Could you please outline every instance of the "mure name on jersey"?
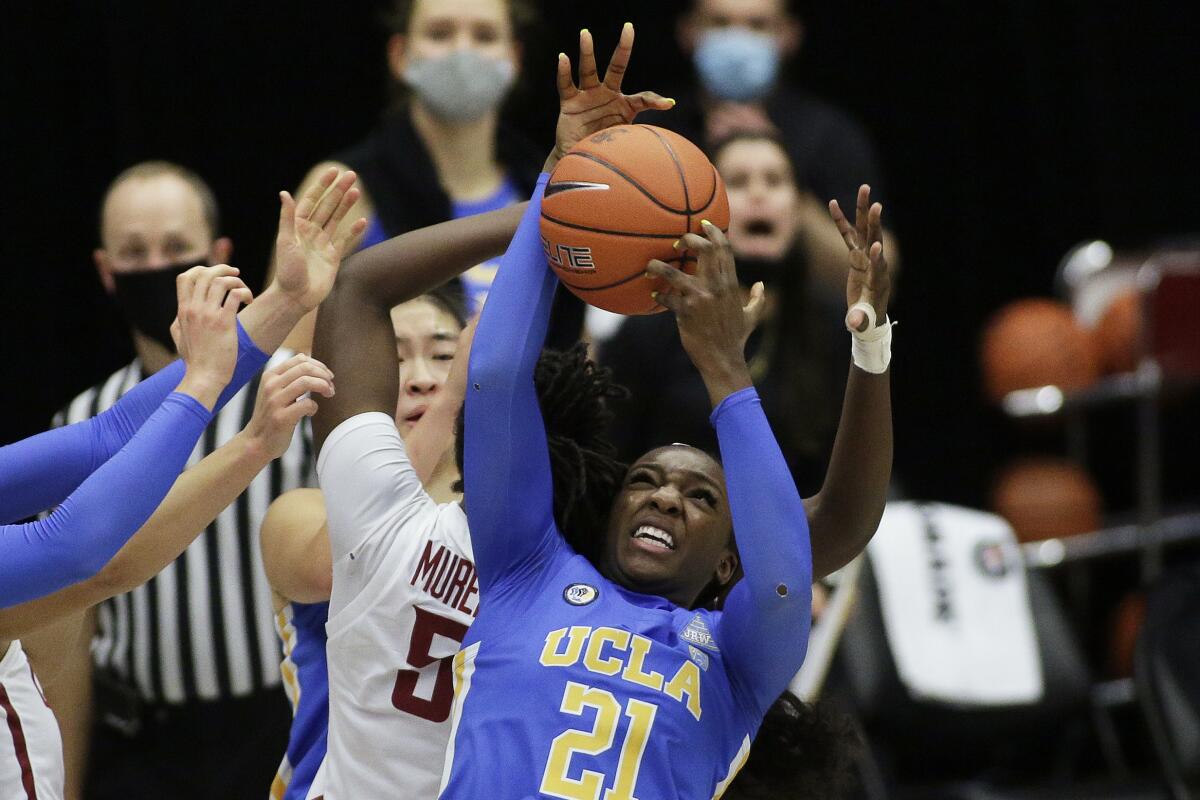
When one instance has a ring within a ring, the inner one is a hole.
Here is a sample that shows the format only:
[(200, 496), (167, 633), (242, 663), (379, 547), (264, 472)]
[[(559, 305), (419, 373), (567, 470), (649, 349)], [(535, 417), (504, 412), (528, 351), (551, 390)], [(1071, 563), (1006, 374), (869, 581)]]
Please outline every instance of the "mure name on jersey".
[(422, 581), (421, 590), (434, 599), (453, 609), (475, 617), (478, 612), (478, 602), (471, 603), (472, 596), (478, 597), (479, 592), (477, 575), (473, 562), (450, 549), (445, 544), (439, 544), (434, 552), (435, 542), (428, 540), (409, 584), (415, 586)]

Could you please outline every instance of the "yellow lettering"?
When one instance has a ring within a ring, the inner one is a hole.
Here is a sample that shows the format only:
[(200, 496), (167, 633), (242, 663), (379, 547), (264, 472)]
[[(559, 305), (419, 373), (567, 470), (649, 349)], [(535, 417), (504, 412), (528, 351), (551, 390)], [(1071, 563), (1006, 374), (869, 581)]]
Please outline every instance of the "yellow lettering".
[(630, 633), (624, 630), (605, 627), (597, 628), (592, 634), (583, 661), (584, 666), (589, 670), (604, 675), (615, 675), (620, 671), (622, 663), (620, 658), (613, 656), (606, 658), (601, 658), (602, 649), (607, 644), (612, 644), (615, 650), (624, 651), (629, 645)]
[[(582, 651), (583, 645), (591, 629), (587, 626), (572, 626), (569, 630), (564, 628), (551, 631), (546, 638), (546, 642), (539, 660), (542, 665), (550, 667), (568, 667), (574, 665), (578, 660)], [(562, 640), (569, 635), (564, 652), (559, 652)]]
[(654, 671), (648, 672), (644, 671), (645, 660), (651, 648), (651, 641), (644, 637), (633, 634), (631, 644), (631, 657), (621, 677), (625, 680), (658, 691), (662, 690), (664, 679), (662, 674)]
[(701, 719), (700, 690), (700, 670), (691, 660), (683, 662), (679, 670), (663, 690), (667, 695), (683, 703), (684, 694), (688, 698), (686, 702), (687, 707), (697, 721)]

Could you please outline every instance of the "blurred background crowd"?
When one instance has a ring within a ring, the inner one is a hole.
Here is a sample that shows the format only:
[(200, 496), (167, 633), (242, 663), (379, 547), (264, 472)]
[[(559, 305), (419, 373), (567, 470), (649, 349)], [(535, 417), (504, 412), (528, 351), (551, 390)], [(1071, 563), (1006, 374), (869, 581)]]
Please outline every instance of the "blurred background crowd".
[[(56, 4), (16, 12), (3, 50), (10, 191), (1, 333), (8, 384), (0, 440), (9, 442), (111, 403), (133, 358), (143, 372), (165, 363), (173, 294), (126, 274), (200, 261), (235, 263), (253, 287), (268, 275), (279, 188), (296, 189), (330, 161), (354, 168), (363, 182), (367, 245), (435, 222), (501, 207), (527, 197), (550, 141), (557, 107), (547, 65), (588, 26), (605, 54), (624, 21), (635, 22), (639, 46), (624, 86), (676, 98), (676, 109), (639, 120), (674, 128), (705, 148), (727, 183), (740, 278), (768, 282), (772, 312), (750, 344), (754, 377), (802, 494), (819, 489), (845, 384), (844, 248), (824, 208), (833, 197), (848, 210), (861, 182), (883, 203), (895, 283), (895, 501), (865, 560), (833, 582), (813, 641), (804, 699), (825, 698), (829, 734), (850, 743), (846, 797), (1184, 797), (1200, 783), (1200, 507), (1194, 455), (1200, 447), (1200, 264), (1194, 8), (1187, 4), (789, 2), (765, 0), (563, 3), (510, 0), (248, 4), (189, 2)], [(210, 757), (219, 764), (230, 724), (287, 725), (266, 604), (247, 589), (232, 621), (223, 563), (211, 558), (204, 581), (181, 571), (145, 591), (154, 613), (137, 618), (122, 597), (100, 609), (92, 655), (99, 669), (73, 689), (80, 715), (67, 742), (79, 792), (88, 737), (94, 769), (146, 757), (113, 705), (139, 703), (213, 732)], [(638, 423), (613, 431), (626, 457), (671, 440), (712, 444), (704, 388), (681, 349), (669, 315), (623, 319), (589, 312), (585, 326), (596, 356), (629, 388)], [(231, 540), (252, 541), (268, 497), (306, 482), (303, 443), (224, 524)], [(192, 173), (152, 165), (122, 182), (166, 180), (159, 196), (124, 197), (111, 184), (124, 169), (154, 159), (185, 165)], [(176, 241), (137, 237), (147, 210), (186, 206)], [(495, 266), (481, 265), (465, 276), (468, 299), (482, 303)], [(958, 627), (949, 639), (910, 619), (926, 606)], [(582, 309), (566, 309), (554, 324), (565, 338), (580, 330)], [(196, 605), (212, 608), (211, 631), (193, 631)], [(422, 57), (458, 54), (448, 69), (422, 69)], [(262, 756), (272, 772), (280, 750), (272, 742)]]

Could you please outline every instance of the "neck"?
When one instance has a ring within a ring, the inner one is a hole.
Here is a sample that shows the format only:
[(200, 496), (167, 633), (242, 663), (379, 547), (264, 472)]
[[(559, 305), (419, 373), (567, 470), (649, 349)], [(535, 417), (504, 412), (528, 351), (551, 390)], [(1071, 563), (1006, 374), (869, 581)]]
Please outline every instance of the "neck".
[(426, 491), (435, 502), (440, 503), (456, 502), (462, 499), (462, 492), (455, 491), (452, 487), (460, 478), (460, 474), (455, 463), (453, 448), (448, 448), (434, 471), (433, 475), (424, 484)]
[(479, 120), (468, 123), (450, 123), (438, 119), (415, 98), (410, 105), (410, 116), (414, 126), (432, 158), (442, 186), (452, 199), (462, 201), (483, 199), (497, 190), (503, 179), (503, 172), (495, 157), (496, 111), (490, 112)]
[(146, 375), (151, 375), (162, 369), (174, 361), (178, 355), (164, 347), (158, 342), (133, 329), (132, 333), (135, 350)]

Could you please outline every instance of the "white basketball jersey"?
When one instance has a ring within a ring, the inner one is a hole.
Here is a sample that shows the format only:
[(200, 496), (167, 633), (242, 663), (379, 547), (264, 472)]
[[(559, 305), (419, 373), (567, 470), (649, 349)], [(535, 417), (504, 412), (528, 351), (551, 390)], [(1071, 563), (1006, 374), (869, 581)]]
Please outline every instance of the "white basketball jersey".
[(48, 705), (19, 641), (13, 641), (0, 661), (0, 800), (62, 800), (64, 777), (62, 741), (57, 721)]
[(475, 615), (479, 596), (465, 513), (458, 504), (436, 504), (422, 489), (391, 416), (375, 412), (350, 417), (329, 435), (319, 455), (317, 470), (326, 505), (333, 556), (333, 587), (327, 624), (330, 709), (328, 752), (322, 771), (326, 800), (364, 800), (404, 798), (433, 800), (437, 795), (450, 728), (449, 718), (453, 699), (452, 659)]

